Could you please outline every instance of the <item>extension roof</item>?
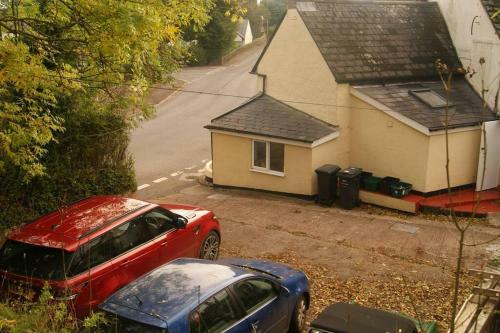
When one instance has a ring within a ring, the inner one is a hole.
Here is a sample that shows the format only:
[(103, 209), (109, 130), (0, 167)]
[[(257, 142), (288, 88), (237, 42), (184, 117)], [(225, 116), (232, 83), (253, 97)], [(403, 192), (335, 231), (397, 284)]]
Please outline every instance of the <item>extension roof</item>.
[[(433, 108), (428, 105), (410, 93), (410, 91), (427, 90), (433, 91), (445, 99), (446, 95), (443, 85), (440, 81), (422, 81), (420, 82), (373, 86), (355, 86), (354, 89), (384, 105), (389, 109), (398, 113), (422, 125), (432, 131), (440, 130), (444, 129), (445, 114), (446, 110), (444, 107)], [(453, 86), (450, 93), (449, 124), (451, 128), (471, 126), (478, 125), (486, 121), (492, 121), (499, 118), (488, 108), (484, 108), (481, 99), (464, 78), (456, 78), (453, 82)]]
[(498, 0), (481, 0), (481, 1), (487, 12), (494, 26), (499, 37), (500, 37), (500, 14), (495, 14), (500, 11), (500, 1)]
[(265, 94), (261, 94), (252, 99), (248, 102), (225, 114), (212, 120), (205, 128), (212, 130), (220, 130), (238, 133), (258, 135), (307, 143), (311, 143), (337, 131), (337, 129), (331, 125), (294, 108)]

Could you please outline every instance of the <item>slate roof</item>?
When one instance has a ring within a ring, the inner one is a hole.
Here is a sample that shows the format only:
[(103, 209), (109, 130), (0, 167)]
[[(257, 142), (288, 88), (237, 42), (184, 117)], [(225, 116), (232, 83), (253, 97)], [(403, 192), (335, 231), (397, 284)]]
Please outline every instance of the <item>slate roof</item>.
[(248, 102), (225, 114), (212, 120), (210, 124), (204, 127), (213, 130), (220, 130), (239, 133), (259, 135), (308, 143), (313, 142), (335, 132), (337, 128), (294, 108), (267, 95), (261, 94)]
[(500, 38), (500, 14), (495, 16), (493, 19), (494, 14), (500, 10), (500, 1), (498, 0), (481, 0), (481, 1), (487, 12)]
[(368, 83), (436, 78), (435, 61), (441, 59), (453, 68), (460, 64), (445, 22), (437, 3), (433, 2), (401, 1), (324, 1), (297, 1), (296, 7), (315, 42), (338, 82), (343, 83)]
[[(355, 89), (383, 104), (393, 111), (395, 111), (408, 118), (411, 119), (433, 131), (444, 129), (445, 108), (431, 108), (417, 98), (409, 94), (409, 90), (427, 88), (433, 90), (444, 98), (446, 95), (441, 82), (437, 81), (426, 81), (428, 82), (406, 83), (390, 85), (370, 86), (356, 86)], [(453, 87), (451, 91), (450, 101), (453, 106), (449, 109), (449, 124), (451, 128), (471, 126), (487, 121), (499, 119), (491, 110), (483, 108), (481, 99), (464, 78), (456, 78), (453, 82)]]

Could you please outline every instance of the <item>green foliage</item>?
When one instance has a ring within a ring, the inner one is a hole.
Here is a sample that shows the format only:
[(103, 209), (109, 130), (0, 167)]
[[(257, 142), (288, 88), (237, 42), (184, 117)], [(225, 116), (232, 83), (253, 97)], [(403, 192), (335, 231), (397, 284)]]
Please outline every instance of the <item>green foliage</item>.
[(27, 302), (23, 302), (20, 300), (13, 300), (0, 303), (0, 332), (6, 332), (19, 333), (23, 332), (63, 333), (76, 332), (85, 329), (88, 331), (95, 331), (97, 328), (106, 323), (106, 320), (102, 314), (93, 314), (80, 323), (73, 319), (71, 312), (64, 302), (55, 300), (47, 284), (45, 285), (38, 300)]
[[(0, 41), (0, 57), (2, 65), (0, 67), (0, 122), (0, 172), (4, 168), (5, 160), (17, 165), (26, 173), (26, 177), (31, 177), (42, 173), (43, 168), (39, 161), (40, 157), (46, 152), (45, 145), (53, 140), (53, 133), (62, 130), (61, 123), (61, 118), (54, 115), (51, 111), (56, 102), (55, 93), (63, 93), (58, 85), (50, 78), (50, 74), (43, 64), (41, 58), (31, 55), (28, 46), (24, 44), (15, 44), (9, 39)], [(41, 79), (32, 79), (37, 76)]]
[(96, 105), (85, 106), (78, 104), (78, 111), (70, 111), (64, 115), (66, 131), (57, 134), (54, 141), (47, 146), (48, 151), (41, 161), (47, 167), (44, 175), (34, 177), (29, 184), (22, 182), (23, 172), (13, 165), (8, 165), (6, 176), (0, 178), (0, 220), (4, 226), (11, 226), (31, 220), (42, 214), (47, 213), (76, 200), (95, 194), (110, 194), (123, 193), (134, 190), (136, 186), (132, 160), (126, 151), (129, 140), (129, 125), (124, 116), (118, 113), (112, 108), (97, 109)]
[(270, 0), (262, 1), (258, 6), (256, 0), (252, 0), (248, 6), (248, 17), (254, 37), (257, 38), (266, 33), (271, 34), (284, 15), (287, 9), (287, 0)]
[(184, 63), (189, 51), (183, 37), (184, 30), (201, 31), (209, 19), (208, 14), (213, 5), (211, 0), (24, 0), (0, 2), (0, 223), (5, 226), (15, 225), (61, 207), (69, 202), (94, 194), (116, 194), (133, 190), (136, 186), (132, 160), (126, 152), (130, 130), (135, 124), (133, 120), (140, 112), (147, 117), (152, 115), (152, 109), (143, 98), (150, 84), (168, 81), (172, 72)]
[(270, 17), (269, 26), (273, 28), (278, 24), (287, 10), (287, 0), (267, 0), (263, 3), (267, 8), (270, 14)]
[(142, 109), (144, 94), (149, 84), (162, 80), (185, 60), (187, 49), (181, 35), (188, 26), (197, 31), (208, 22), (208, 11), (212, 6), (212, 0), (106, 0), (24, 0), (5, 3), (8, 7), (0, 12), (0, 97), (0, 165), (4, 169), (6, 162), (22, 169), (24, 182), (45, 172), (41, 159), (47, 151), (47, 144), (54, 141), (56, 135), (64, 129), (64, 118), (57, 113), (61, 99), (77, 96), (91, 101), (102, 99), (103, 94), (113, 100), (121, 99), (121, 103), (112, 103), (118, 109)]
[(249, 20), (252, 32), (254, 38), (257, 38), (261, 36), (266, 32), (267, 28), (271, 15), (269, 10), (265, 3), (261, 3), (260, 5), (257, 5), (256, 1), (253, 1), (249, 4), (247, 16)]
[(191, 63), (199, 65), (205, 65), (215, 60), (220, 58), (229, 51), (236, 36), (236, 29), (240, 18), (228, 14), (234, 11), (234, 2), (226, 0), (215, 0), (215, 6), (210, 13), (210, 21), (203, 31), (196, 31), (193, 29), (186, 34), (186, 39), (193, 41), (191, 49), (192, 54)]

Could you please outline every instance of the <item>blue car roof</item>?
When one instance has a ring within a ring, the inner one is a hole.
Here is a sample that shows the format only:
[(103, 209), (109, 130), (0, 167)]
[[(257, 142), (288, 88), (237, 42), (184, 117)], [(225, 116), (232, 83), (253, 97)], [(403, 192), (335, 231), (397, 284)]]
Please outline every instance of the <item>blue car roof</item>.
[(151, 325), (161, 327), (166, 327), (167, 321), (189, 308), (194, 307), (207, 296), (238, 279), (251, 274), (244, 269), (235, 266), (220, 264), (210, 261), (195, 259), (183, 259), (175, 260), (156, 269), (134, 281), (111, 296), (100, 307), (101, 309)]

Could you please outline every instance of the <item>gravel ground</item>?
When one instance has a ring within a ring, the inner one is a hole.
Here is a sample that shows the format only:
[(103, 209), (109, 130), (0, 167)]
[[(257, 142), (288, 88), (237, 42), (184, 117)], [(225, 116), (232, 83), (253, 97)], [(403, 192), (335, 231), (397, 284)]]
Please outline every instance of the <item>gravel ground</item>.
[[(458, 249), (458, 233), (455, 227), (445, 216), (423, 215), (416, 216), (366, 205), (347, 211), (335, 207), (322, 207), (308, 201), (259, 192), (240, 190), (216, 189), (197, 185), (157, 201), (193, 204), (214, 211), (221, 223), (222, 235), (221, 257), (259, 258), (284, 263), (304, 271), (310, 279), (312, 298), (309, 320), (313, 320), (326, 307), (335, 302), (352, 302), (385, 310), (401, 312), (424, 321), (436, 321), (442, 333), (447, 331), (450, 313), (455, 260)], [(477, 244), (477, 246), (467, 246), (464, 255), (464, 272), (471, 268), (479, 269), (495, 258), (494, 253), (500, 253), (500, 229), (489, 225), (487, 219), (474, 219), (466, 237), (467, 244)], [(470, 294), (472, 287), (479, 282), (464, 274), (460, 290), (459, 308)]]
[[(305, 272), (310, 280), (311, 292), (311, 306), (308, 315), (308, 323), (314, 319), (325, 307), (336, 302), (355, 302), (359, 304), (386, 310), (401, 312), (423, 321), (435, 320), (438, 324), (441, 333), (448, 329), (449, 312), (451, 307), (452, 291), (450, 287), (452, 277), (448, 280), (440, 282), (415, 281), (405, 275), (397, 274), (389, 274), (380, 280), (357, 278), (342, 279), (337, 277), (331, 268), (318, 264), (305, 262), (298, 253), (284, 253), (279, 255), (271, 254), (258, 255), (257, 258), (283, 263)], [(478, 281), (466, 275), (463, 275), (460, 293), (459, 304), (463, 303), (470, 293), (473, 287)], [(237, 248), (221, 248), (221, 257), (244, 257), (242, 251)]]

